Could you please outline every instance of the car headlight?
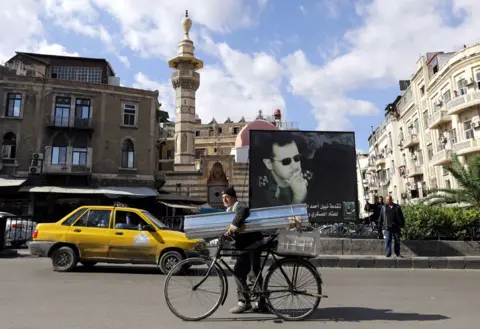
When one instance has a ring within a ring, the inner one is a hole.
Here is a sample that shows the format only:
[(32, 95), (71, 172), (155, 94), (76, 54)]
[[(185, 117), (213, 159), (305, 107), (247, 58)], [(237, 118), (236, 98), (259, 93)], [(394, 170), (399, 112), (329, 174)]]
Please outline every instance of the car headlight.
[(207, 248), (207, 247), (206, 243), (202, 241), (203, 242), (199, 242), (195, 243), (194, 248), (196, 250), (203, 250)]

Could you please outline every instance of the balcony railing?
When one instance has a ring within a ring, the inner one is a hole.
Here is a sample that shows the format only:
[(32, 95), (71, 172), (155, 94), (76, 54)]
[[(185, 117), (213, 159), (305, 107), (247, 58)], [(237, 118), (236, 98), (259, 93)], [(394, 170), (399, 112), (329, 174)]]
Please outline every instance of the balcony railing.
[(458, 114), (460, 113), (464, 110), (472, 106), (480, 104), (480, 91), (475, 91), (473, 92), (468, 92), (467, 94), (461, 95), (455, 98), (454, 98), (448, 102), (446, 108), (447, 106), (448, 113), (449, 115)]
[(408, 176), (411, 177), (417, 176), (419, 175), (423, 175), (423, 166), (419, 165), (415, 165), (408, 168)]
[(384, 156), (380, 156), (376, 158), (375, 165), (377, 166), (385, 164), (386, 160)]
[(451, 150), (443, 149), (441, 150), (440, 150), (435, 154), (430, 162), (431, 165), (435, 166), (439, 166), (447, 164), (451, 162), (451, 155), (452, 151)]
[(68, 117), (70, 118), (64, 117), (50, 117), (47, 121), (47, 126), (53, 128), (64, 128), (87, 129), (93, 129), (93, 125), (92, 118), (88, 118)]
[(66, 147), (66, 153), (62, 152), (59, 152), (67, 155), (64, 157), (56, 157), (56, 159), (52, 159), (52, 147), (48, 145), (45, 149), (45, 160), (43, 164), (43, 172), (49, 174), (72, 174), (83, 175), (92, 173), (92, 169), (93, 149), (88, 147), (85, 152), (81, 152), (75, 151), (73, 147)]
[(448, 115), (447, 110), (438, 110), (433, 113), (431, 117), (429, 117), (428, 122), (428, 128), (431, 129), (435, 129), (437, 128), (444, 123), (449, 122), (452, 120), (450, 115)]
[(480, 150), (480, 140), (478, 139), (469, 139), (467, 140), (461, 141), (454, 144), (453, 144), (452, 148), (455, 153), (459, 155), (462, 155), (470, 153), (479, 152)]
[(403, 144), (403, 148), (408, 148), (415, 145), (419, 144), (419, 139), (417, 134), (407, 134), (407, 135), (404, 140), (402, 146)]

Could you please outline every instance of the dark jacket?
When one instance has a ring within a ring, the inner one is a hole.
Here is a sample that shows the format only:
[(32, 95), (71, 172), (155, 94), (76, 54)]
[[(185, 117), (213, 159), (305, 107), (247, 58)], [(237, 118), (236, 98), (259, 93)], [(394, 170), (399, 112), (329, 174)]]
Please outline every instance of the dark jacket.
[(387, 209), (387, 207), (391, 207), (387, 204), (382, 206), (380, 212), (378, 219), (378, 226), (379, 230), (392, 228), (394, 226), (399, 228), (403, 228), (405, 224), (404, 216), (400, 206), (394, 203), (392, 209)]
[[(263, 239), (263, 234), (259, 231), (255, 232), (242, 233), (236, 234), (235, 239), (235, 245), (237, 249), (244, 249), (250, 245), (258, 241)], [(250, 214), (250, 211), (247, 205), (243, 202), (237, 201), (237, 203), (232, 206), (232, 210), (235, 212), (235, 216), (232, 222), (232, 225), (236, 226), (240, 231), (246, 220)]]

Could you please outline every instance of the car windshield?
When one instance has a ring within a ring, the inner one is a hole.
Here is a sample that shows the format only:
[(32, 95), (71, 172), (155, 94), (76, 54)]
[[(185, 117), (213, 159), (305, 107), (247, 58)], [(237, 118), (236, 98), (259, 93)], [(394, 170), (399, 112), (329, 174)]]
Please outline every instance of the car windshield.
[(142, 212), (149, 220), (153, 222), (156, 227), (160, 229), (164, 229), (169, 228), (158, 219), (146, 210), (142, 210)]

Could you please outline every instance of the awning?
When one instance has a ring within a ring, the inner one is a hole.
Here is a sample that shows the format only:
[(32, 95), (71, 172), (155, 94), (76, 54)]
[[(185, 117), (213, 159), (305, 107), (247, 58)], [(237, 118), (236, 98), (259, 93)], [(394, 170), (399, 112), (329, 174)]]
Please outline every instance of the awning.
[(183, 209), (198, 210), (199, 210), (199, 206), (193, 204), (187, 203), (183, 203), (177, 202), (179, 203), (173, 203), (161, 201), (158, 201), (161, 203), (167, 206), (167, 207)]
[(27, 179), (10, 179), (0, 178), (0, 187), (14, 187), (22, 185), (26, 180)]
[(87, 187), (83, 188), (79, 187), (67, 187), (45, 186), (38, 186), (36, 187), (23, 187), (19, 190), (23, 192), (38, 193), (47, 193), (70, 194), (100, 194), (115, 195), (132, 196), (155, 197), (159, 194), (154, 190), (150, 188), (142, 187), (103, 187), (99, 188), (91, 187), (92, 188)]

